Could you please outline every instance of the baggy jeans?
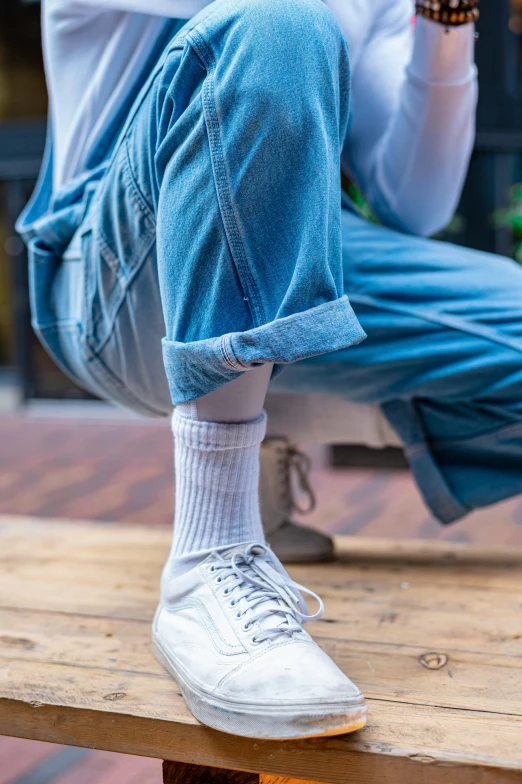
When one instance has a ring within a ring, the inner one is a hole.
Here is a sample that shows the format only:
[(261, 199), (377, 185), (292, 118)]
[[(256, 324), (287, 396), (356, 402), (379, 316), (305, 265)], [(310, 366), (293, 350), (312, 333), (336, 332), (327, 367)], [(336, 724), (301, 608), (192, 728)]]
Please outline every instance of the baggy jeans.
[(273, 386), (279, 390), (325, 392), (351, 400), (379, 403), (403, 440), (413, 473), (429, 507), (442, 522), (451, 522), (474, 508), (522, 492), (522, 271), (512, 262), (369, 224), (341, 206), (339, 160), (349, 115), (349, 62), (346, 44), (334, 16), (320, 0), (217, 0), (175, 33), (135, 101), (106, 161), (50, 198), (51, 149), (37, 192), (17, 225), (29, 244), (32, 322), (44, 345), (68, 374), (92, 392), (148, 415), (167, 415), (174, 405), (204, 395), (261, 362), (275, 362)]
[[(70, 290), (70, 274), (62, 268), (48, 286), (34, 282), (35, 309), (36, 327), (44, 340), (60, 343), (56, 323), (79, 322), (74, 346), (59, 344), (63, 364), (97, 392), (148, 413), (164, 414), (169, 406), (203, 396), (259, 363), (274, 362), (276, 374), (285, 363), (355, 344), (365, 337), (343, 290), (339, 161), (348, 118), (350, 88), (347, 46), (333, 13), (319, 0), (216, 0), (184, 26), (171, 42), (134, 105), (77, 233), (84, 264), (80, 317), (62, 310), (61, 289)], [(55, 215), (50, 226), (39, 225), (30, 250), (38, 265), (45, 254), (59, 251), (48, 229), (58, 232)], [(158, 379), (157, 367), (163, 366), (170, 393)], [(149, 336), (163, 336), (162, 345)]]

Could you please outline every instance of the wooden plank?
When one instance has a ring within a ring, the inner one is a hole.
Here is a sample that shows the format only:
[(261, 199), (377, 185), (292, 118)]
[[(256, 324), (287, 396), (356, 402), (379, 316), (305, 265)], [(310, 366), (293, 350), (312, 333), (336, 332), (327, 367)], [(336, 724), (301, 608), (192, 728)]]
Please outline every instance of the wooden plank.
[[(474, 732), (477, 726), (477, 716), (453, 715), (442, 717), (439, 713), (430, 715), (430, 710), (412, 713), (400, 708), (394, 721), (391, 711), (381, 718), (389, 724), (389, 732), (378, 745), (370, 746), (349, 736), (296, 742), (256, 741), (227, 735), (202, 726), (151, 718), (136, 721), (135, 717), (124, 713), (84, 709), (76, 711), (61, 706), (36, 704), (32, 706), (24, 702), (0, 700), (0, 734), (102, 749), (203, 765), (256, 772), (263, 771), (276, 775), (294, 777), (312, 776), (312, 781), (333, 784), (401, 784), (411, 781), (422, 784), (520, 784), (520, 769), (502, 768), (501, 761), (496, 765), (483, 764), (473, 757), (474, 745), (466, 765), (454, 760), (440, 760), (436, 753), (423, 752), (417, 747), (402, 755), (393, 753), (390, 741), (398, 727), (405, 722), (416, 722), (419, 736), (430, 735), (433, 746), (438, 749), (437, 732)], [(520, 735), (510, 734), (505, 741), (514, 745), (519, 743)], [(486, 718), (496, 735), (495, 719)], [(485, 717), (478, 717), (478, 723), (486, 722)], [(379, 712), (382, 706), (373, 705)]]
[[(40, 521), (0, 516), (0, 532), (11, 562), (36, 560), (48, 563), (52, 561), (73, 562), (89, 560), (109, 564), (120, 562), (157, 566), (169, 551), (170, 529), (163, 527), (125, 525), (126, 538), (122, 541), (121, 532), (122, 526), (118, 524)], [(439, 574), (442, 579), (445, 573), (453, 583), (455, 575), (466, 577), (467, 571), (473, 584), (486, 585), (492, 579), (497, 583), (512, 586), (522, 562), (522, 549), (510, 548), (486, 548), (443, 542), (399, 542), (392, 540), (367, 540), (348, 537), (336, 537), (338, 563), (313, 567), (319, 577), (324, 576), (329, 582), (330, 570), (335, 568), (346, 574), (346, 562), (356, 568), (364, 563), (364, 570), (377, 565), (383, 576), (399, 566), (429, 566), (441, 569)], [(63, 528), (73, 528), (75, 538), (63, 537)], [(29, 537), (35, 543), (28, 553), (26, 545)], [(307, 571), (308, 567), (294, 567), (299, 571)]]
[(387, 545), (354, 540), (339, 545), (346, 560), (338, 564), (291, 569), (295, 577), (323, 595), (328, 600), (325, 621), (309, 627), (320, 643), (361, 686), (369, 698), (370, 724), (352, 736), (294, 743), (261, 742), (224, 735), (200, 726), (187, 710), (175, 684), (153, 659), (149, 637), (150, 622), (156, 606), (161, 565), (168, 551), (170, 531), (137, 527), (49, 523), (4, 519), (0, 521), (0, 733), (137, 754), (190, 763), (337, 784), (415, 781), (419, 784), (475, 784), (520, 781), (522, 768), (522, 704), (520, 700), (522, 641), (522, 553), (477, 550), (478, 565), (461, 546)]
[[(9, 526), (4, 522), (0, 529), (6, 550), (0, 556), (3, 565), (11, 570), (29, 564), (74, 564), (89, 561), (98, 564), (106, 563), (110, 567), (118, 563), (140, 565), (140, 573), (150, 567), (158, 567), (168, 552), (170, 533), (167, 529), (141, 529), (136, 526), (124, 526), (130, 540), (118, 544), (115, 527), (96, 523), (92, 537), (85, 525), (74, 524), (73, 528), (78, 537), (71, 541), (70, 537), (63, 537), (61, 533), (66, 524), (33, 525), (17, 522)], [(355, 553), (349, 564), (360, 579), (371, 569), (380, 576), (378, 583), (393, 582), (392, 577), (398, 568), (412, 567), (412, 574), (418, 574), (420, 581), (427, 565), (442, 583), (476, 586), (512, 588), (518, 578), (522, 556), (521, 551), (512, 551), (509, 555), (501, 551), (502, 560), (492, 548), (490, 560), (452, 563), (447, 555), (447, 544), (440, 552), (441, 559), (430, 564), (418, 562), (401, 555), (387, 560), (371, 559), (367, 553)], [(341, 582), (352, 582), (344, 560), (338, 563), (314, 566), (314, 574), (319, 583), (333, 584), (331, 575), (334, 571)], [(308, 567), (293, 567), (296, 574), (308, 572)], [(28, 553), (26, 544), (29, 538), (35, 543)], [(151, 542), (144, 541), (144, 533), (151, 533)], [(476, 549), (478, 558), (483, 550), (479, 548), (470, 548), (472, 552)], [(366, 582), (362, 582), (362, 587), (366, 587)]]
[[(148, 720), (163, 722), (172, 728), (184, 724), (194, 732), (192, 756), (186, 761), (225, 767), (220, 759), (207, 759), (198, 739), (199, 726), (186, 707), (174, 681), (117, 670), (106, 671), (3, 659), (0, 665), (0, 713), (4, 720), (4, 730), (14, 726), (14, 707), (6, 708), (7, 701), (16, 702), (18, 712), (22, 705), (41, 708), (50, 705), (61, 708), (64, 724), (54, 728), (56, 741), (67, 744), (92, 745), (110, 750), (123, 750), (114, 746), (114, 739), (107, 736), (101, 719), (110, 716), (119, 721), (124, 717), (129, 720), (126, 750), (163, 759), (172, 759), (172, 745), (164, 746), (161, 734), (152, 734), (145, 751), (141, 738)], [(347, 737), (339, 747), (342, 751), (355, 750), (399, 756), (427, 757), (443, 762), (466, 762), (522, 770), (522, 717), (498, 713), (413, 705), (404, 701), (369, 700), (370, 721), (368, 726), (359, 732)], [(78, 712), (92, 712), (99, 717), (89, 734), (87, 744), (82, 733), (86, 730)], [(265, 772), (311, 775), (314, 766), (286, 771), (265, 769)], [(225, 735), (232, 748), (238, 748), (239, 739)], [(337, 741), (325, 742), (325, 748), (331, 748)]]
[[(0, 515), (0, 535), (10, 558), (25, 560), (29, 554), (45, 560), (63, 557), (77, 561), (96, 559), (97, 563), (110, 562), (116, 559), (119, 549), (123, 561), (131, 561), (157, 564), (169, 549), (170, 529), (164, 526), (123, 525), (119, 523), (102, 523), (71, 520), (56, 521), (44, 518), (34, 518)], [(27, 552), (28, 536), (34, 537), (34, 546), (32, 554)], [(64, 531), (69, 531), (68, 535), (64, 536)], [(121, 536), (123, 530), (126, 536)]]
[[(290, 571), (298, 579), (313, 579), (316, 589), (333, 593), (343, 590), (350, 590), (355, 598), (364, 596), (368, 600), (380, 596), (390, 589), (398, 593), (427, 588), (436, 579), (437, 589), (448, 593), (456, 588), (470, 592), (480, 590), (485, 596), (492, 591), (510, 593), (520, 585), (520, 569), (494, 567), (476, 570), (472, 567), (460, 565), (453, 567), (399, 564), (395, 566), (375, 565), (354, 562), (348, 566), (344, 564), (332, 564), (328, 569), (323, 565), (291, 567)], [(167, 550), (160, 554), (155, 562), (150, 562), (136, 554), (136, 560), (126, 559), (115, 550), (112, 554), (113, 560), (108, 560), (108, 548), (104, 548), (105, 557), (98, 560), (95, 554), (90, 558), (76, 559), (65, 552), (45, 557), (37, 551), (37, 541), (34, 551), (16, 558), (6, 552), (0, 553), (0, 563), (2, 567), (2, 596), (8, 597), (9, 583), (7, 574), (16, 575), (20, 578), (36, 581), (44, 574), (51, 583), (70, 582), (73, 574), (79, 570), (96, 586), (104, 576), (99, 571), (102, 564), (107, 570), (107, 577), (120, 586), (130, 585), (132, 576), (139, 592), (152, 579), (156, 579)], [(44, 604), (46, 597), (42, 596), (40, 600), (44, 609), (52, 609)], [(23, 595), (14, 606), (22, 606)]]
[[(483, 588), (441, 584), (441, 575), (427, 567), (406, 567), (390, 575), (387, 582), (378, 567), (364, 572), (364, 583), (355, 566), (343, 570), (332, 566), (330, 584), (319, 567), (291, 571), (299, 581), (304, 581), (326, 600), (327, 615), (316, 628), (321, 637), (381, 641), (414, 646), (428, 644), (436, 649), (458, 648), (462, 650), (487, 652), (496, 655), (501, 640), (503, 653), (518, 656), (522, 654), (522, 615), (513, 611), (513, 600), (519, 605), (520, 572), (511, 589)], [(0, 566), (0, 605), (79, 614), (148, 620), (152, 618), (157, 601), (161, 560), (155, 567), (119, 561), (102, 569), (93, 561), (74, 562), (68, 559), (50, 562), (29, 561), (13, 564), (4, 552)], [(425, 630), (428, 634), (426, 642), (422, 639)]]
[[(444, 650), (452, 649), (518, 656), (522, 655), (522, 614), (514, 610), (522, 604), (515, 591), (502, 595), (494, 591), (446, 589), (437, 584), (435, 574), (430, 585), (414, 583), (411, 574), (403, 573), (410, 587), (407, 591), (391, 585), (377, 593), (362, 592), (348, 588), (336, 590), (322, 588), (311, 569), (309, 575), (297, 575), (322, 596), (326, 604), (326, 613), (323, 620), (314, 626), (314, 633), (322, 638), (382, 642)], [(131, 567), (125, 575), (118, 569), (95, 581), (94, 576), (81, 569), (54, 570), (52, 577), (45, 579), (45, 568), (31, 574), (27, 567), (9, 575), (0, 574), (0, 606), (14, 608), (146, 621), (152, 620), (158, 598), (159, 573), (146, 578), (136, 572), (133, 579)], [(371, 588), (371, 573), (367, 578)]]
[[(461, 652), (450, 648), (440, 655), (448, 659), (426, 660), (427, 648), (420, 646), (414, 647), (390, 643), (363, 642), (315, 636), (317, 640), (343, 670), (351, 675), (369, 698), (402, 700), (406, 694), (410, 704), (433, 705), (464, 709), (486, 710), (515, 714), (520, 711), (520, 662), (518, 657), (499, 654), (494, 656), (480, 652)], [(15, 658), (19, 661), (49, 663), (85, 668), (127, 671), (164, 678), (168, 683), (169, 677), (153, 656), (149, 621), (131, 621), (74, 616), (64, 614), (0, 609), (0, 660)]]

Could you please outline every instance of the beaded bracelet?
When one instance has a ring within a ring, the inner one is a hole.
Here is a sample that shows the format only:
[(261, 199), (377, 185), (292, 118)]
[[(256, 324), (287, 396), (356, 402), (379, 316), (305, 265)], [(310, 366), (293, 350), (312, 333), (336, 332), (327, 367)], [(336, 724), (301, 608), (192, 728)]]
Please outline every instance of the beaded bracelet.
[(458, 26), (475, 21), (479, 18), (479, 11), (477, 7), (478, 0), (417, 0), (416, 5), (416, 13), (446, 26)]

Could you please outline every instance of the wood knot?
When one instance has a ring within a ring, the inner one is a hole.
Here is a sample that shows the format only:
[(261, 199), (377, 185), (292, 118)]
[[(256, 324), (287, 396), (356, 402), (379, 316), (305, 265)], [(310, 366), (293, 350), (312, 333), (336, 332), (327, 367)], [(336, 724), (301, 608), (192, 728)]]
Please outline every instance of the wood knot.
[(438, 670), (442, 668), (447, 665), (448, 661), (448, 657), (445, 653), (430, 652), (422, 655), (417, 659), (421, 665), (428, 669), (433, 670)]
[(435, 758), (426, 754), (413, 754), (409, 756), (409, 759), (426, 764), (430, 764), (436, 762)]
[(106, 695), (104, 695), (103, 699), (109, 701), (115, 701), (120, 700), (126, 697), (126, 693), (124, 692), (117, 692), (115, 693), (110, 693)]
[(36, 643), (32, 640), (27, 638), (19, 637), (13, 637), (9, 635), (0, 636), (0, 645), (8, 647), (18, 648), (22, 648), (28, 650), (32, 650), (36, 647)]

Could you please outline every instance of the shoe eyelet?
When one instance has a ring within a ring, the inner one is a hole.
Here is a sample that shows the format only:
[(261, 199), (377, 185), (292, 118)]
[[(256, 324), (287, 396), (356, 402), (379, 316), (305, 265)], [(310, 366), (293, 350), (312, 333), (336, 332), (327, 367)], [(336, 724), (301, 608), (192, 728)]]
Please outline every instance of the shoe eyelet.
[(236, 614), (236, 618), (239, 619), (240, 619), (242, 615), (240, 611), (239, 610)]
[(223, 595), (225, 596), (228, 596), (230, 592), (228, 588), (227, 588), (223, 591)]
[(244, 632), (247, 632), (250, 628), (252, 624), (250, 623), (252, 622), (245, 622), (242, 627)]
[(251, 642), (253, 645), (257, 645), (261, 644), (262, 641), (258, 640), (257, 639), (255, 635), (251, 638)]
[(213, 565), (212, 564), (209, 568), (209, 572), (212, 573), (214, 573), (216, 570), (215, 566)]
[(218, 577), (216, 581), (218, 584), (222, 582), (222, 577)]

